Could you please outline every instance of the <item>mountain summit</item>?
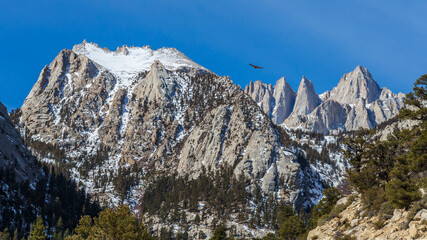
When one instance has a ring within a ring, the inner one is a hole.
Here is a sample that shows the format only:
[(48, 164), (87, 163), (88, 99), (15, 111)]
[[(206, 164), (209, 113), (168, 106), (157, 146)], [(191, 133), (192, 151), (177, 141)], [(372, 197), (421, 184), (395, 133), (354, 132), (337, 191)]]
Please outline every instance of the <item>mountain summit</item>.
[(176, 70), (180, 68), (191, 68), (203, 70), (207, 70), (206, 69), (192, 61), (181, 52), (174, 48), (161, 48), (153, 51), (150, 46), (138, 47), (129, 47), (125, 45), (121, 47), (118, 47), (116, 51), (111, 51), (106, 48), (101, 48), (97, 43), (88, 43), (84, 41), (83, 43), (76, 45), (72, 48), (72, 51), (79, 55), (83, 55), (107, 69), (112, 73), (123, 79), (129, 78), (141, 72), (150, 70), (152, 63), (156, 60), (160, 61), (167, 70)]
[(359, 65), (352, 72), (344, 74), (336, 87), (334, 87), (330, 94), (330, 99), (332, 99), (343, 104), (355, 104), (358, 99), (362, 98), (366, 100), (366, 103), (370, 103), (378, 99), (381, 89), (377, 83), (372, 77), (369, 71), (365, 68)]
[(314, 89), (313, 83), (304, 76), (303, 76), (297, 92), (293, 114), (300, 115), (305, 115), (311, 113), (321, 102), (321, 101)]

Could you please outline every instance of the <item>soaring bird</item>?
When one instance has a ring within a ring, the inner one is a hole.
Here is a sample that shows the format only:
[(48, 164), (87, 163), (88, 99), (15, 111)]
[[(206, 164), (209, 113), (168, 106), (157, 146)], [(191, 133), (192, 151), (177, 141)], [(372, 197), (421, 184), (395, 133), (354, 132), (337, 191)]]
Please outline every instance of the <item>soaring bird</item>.
[(263, 69), (263, 67), (257, 66), (252, 64), (248, 64), (251, 66), (256, 69)]

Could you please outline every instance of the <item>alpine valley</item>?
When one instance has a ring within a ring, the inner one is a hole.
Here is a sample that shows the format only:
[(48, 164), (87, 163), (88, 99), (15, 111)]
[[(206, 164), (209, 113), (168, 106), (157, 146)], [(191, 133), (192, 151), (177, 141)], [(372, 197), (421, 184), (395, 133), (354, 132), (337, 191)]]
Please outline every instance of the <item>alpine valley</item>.
[[(374, 129), (376, 138), (386, 139), (396, 129), (411, 128), (420, 122), (398, 120), (399, 112), (406, 107), (405, 94), (392, 92), (385, 87), (381, 89), (366, 68), (358, 66), (351, 72), (345, 74), (333, 89), (318, 95), (311, 81), (303, 76), (297, 92), (293, 90), (283, 76), (274, 86), (257, 81), (251, 82), (244, 90), (228, 77), (220, 76), (192, 61), (176, 49), (166, 48), (154, 50), (149, 47), (119, 47), (113, 51), (85, 41), (71, 49), (62, 50), (44, 69), (20, 108), (10, 113), (0, 104), (0, 164), (2, 184), (0, 198), (0, 229), (28, 229), (39, 214), (50, 228), (48, 238), (53, 238), (59, 217), (67, 220), (64, 226), (72, 233), (81, 215), (96, 216), (101, 208), (114, 208), (127, 203), (135, 217), (144, 223), (149, 234), (160, 239), (208, 239), (218, 233), (215, 229), (223, 227), (230, 237), (238, 238), (272, 237), (283, 220), (283, 206), (290, 206), (307, 225), (312, 208), (325, 202), (324, 189), (338, 189), (341, 195), (358, 194), (350, 189), (347, 170), (354, 164), (348, 154), (347, 137), (363, 129)], [(310, 236), (319, 235), (319, 226)], [(39, 203), (32, 195), (45, 200)], [(17, 221), (25, 215), (29, 220)], [(58, 210), (72, 205), (67, 211)], [(362, 201), (358, 195), (356, 202)]]

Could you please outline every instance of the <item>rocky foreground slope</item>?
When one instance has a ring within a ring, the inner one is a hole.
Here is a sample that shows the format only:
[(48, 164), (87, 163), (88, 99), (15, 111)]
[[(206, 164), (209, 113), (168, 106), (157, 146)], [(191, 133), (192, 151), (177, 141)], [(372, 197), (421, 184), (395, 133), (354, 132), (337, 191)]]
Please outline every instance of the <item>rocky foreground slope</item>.
[(353, 199), (349, 197), (347, 197), (340, 200), (337, 204), (338, 207), (345, 206), (342, 212), (332, 219), (317, 227), (313, 230), (309, 232), (307, 239), (311, 240), (318, 239), (335, 239), (344, 237), (358, 239), (427, 239), (427, 209), (416, 209), (416, 211), (406, 211), (403, 209), (395, 209), (389, 219), (385, 221), (381, 221), (379, 216), (369, 216), (369, 213), (362, 206), (360, 198)]
[(371, 128), (396, 116), (401, 108), (404, 107), (404, 93), (395, 94), (385, 87), (381, 89), (367, 69), (358, 65), (354, 71), (346, 74), (342, 77), (337, 86), (330, 91), (318, 95), (314, 89), (313, 83), (303, 76), (296, 94), (291, 88), (284, 78), (279, 79), (274, 87), (275, 88), (260, 81), (252, 82), (245, 88), (245, 92), (254, 99), (267, 115), (271, 117), (274, 123), (290, 128), (297, 128), (327, 134), (355, 130), (362, 128)]

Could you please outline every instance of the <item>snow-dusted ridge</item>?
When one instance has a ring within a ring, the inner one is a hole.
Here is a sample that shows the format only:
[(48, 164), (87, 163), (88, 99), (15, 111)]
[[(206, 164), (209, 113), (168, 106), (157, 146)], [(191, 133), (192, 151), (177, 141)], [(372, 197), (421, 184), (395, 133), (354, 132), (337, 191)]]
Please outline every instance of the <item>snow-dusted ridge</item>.
[[(321, 155), (324, 146), (336, 142), (335, 138), (328, 139), (314, 138), (308, 134), (299, 134), (277, 128), (266, 114), (228, 77), (220, 77), (192, 61), (176, 49), (164, 48), (153, 50), (149, 47), (120, 47), (114, 52), (95, 44), (84, 42), (69, 49), (61, 51), (51, 64), (45, 67), (22, 107), (21, 125), (32, 139), (55, 145), (64, 151), (65, 158), (59, 160), (54, 154), (39, 156), (42, 162), (61, 165), (65, 164), (73, 179), (103, 205), (114, 206), (123, 201), (135, 207), (155, 177), (170, 173), (197, 178), (205, 170), (220, 170), (224, 167), (234, 167), (233, 174), (244, 177), (250, 180), (245, 189), (250, 192), (257, 188), (266, 196), (273, 196), (299, 208), (308, 207), (318, 202), (325, 184), (338, 185), (345, 170), (335, 171), (335, 166), (339, 166), (341, 156), (329, 151), (330, 160), (323, 164), (317, 164), (321, 159), (310, 156), (316, 164), (299, 159), (299, 154), (308, 154), (298, 147), (308, 143)], [(255, 212), (256, 208), (253, 200), (248, 206)], [(130, 184), (117, 184), (129, 179)]]
[(148, 71), (155, 60), (159, 60), (167, 70), (176, 70), (183, 67), (193, 68), (208, 71), (207, 69), (196, 63), (187, 57), (181, 52), (174, 48), (165, 48), (165, 47), (155, 50), (148, 46), (138, 47), (130, 47), (126, 46), (118, 47), (116, 51), (111, 51), (106, 48), (101, 48), (97, 43), (89, 43), (85, 40), (83, 43), (76, 45), (72, 49), (75, 53), (84, 55), (105, 68), (123, 80), (132, 78), (141, 72)]

